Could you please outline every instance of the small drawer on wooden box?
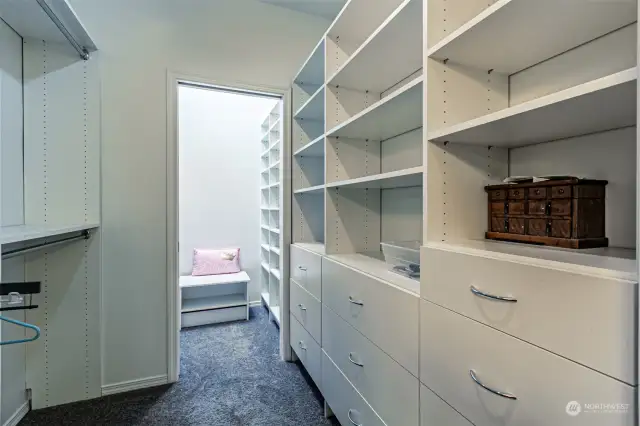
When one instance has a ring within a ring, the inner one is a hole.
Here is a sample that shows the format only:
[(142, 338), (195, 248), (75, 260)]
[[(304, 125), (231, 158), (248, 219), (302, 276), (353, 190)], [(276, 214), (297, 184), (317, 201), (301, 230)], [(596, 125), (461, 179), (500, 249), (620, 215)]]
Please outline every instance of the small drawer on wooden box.
[(551, 187), (551, 197), (554, 198), (570, 198), (571, 196), (571, 188), (570, 184), (565, 186), (559, 186)]
[(522, 202), (509, 202), (508, 205), (508, 214), (511, 215), (524, 215), (525, 213), (525, 203), (524, 201)]
[(528, 191), (528, 198), (531, 199), (543, 199), (547, 198), (547, 189), (545, 188), (529, 188)]
[(504, 200), (507, 198), (507, 191), (503, 189), (498, 189), (500, 190), (495, 190), (489, 191), (489, 199), (493, 201)]
[(516, 218), (510, 217), (512, 218), (508, 218), (508, 232), (514, 234), (521, 234), (521, 235), (525, 234), (525, 225), (526, 219), (520, 218)]
[(536, 215), (567, 216), (571, 216), (571, 199), (565, 200), (543, 201), (528, 201), (528, 215)]
[(525, 198), (525, 190), (523, 189), (510, 189), (508, 192), (508, 199), (511, 200), (520, 200)]

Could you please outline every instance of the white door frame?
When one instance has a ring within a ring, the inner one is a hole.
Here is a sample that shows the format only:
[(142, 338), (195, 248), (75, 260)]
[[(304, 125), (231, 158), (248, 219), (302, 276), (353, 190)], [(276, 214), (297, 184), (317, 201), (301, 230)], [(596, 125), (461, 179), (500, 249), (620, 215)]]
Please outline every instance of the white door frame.
[[(291, 180), (290, 171), (290, 144), (291, 126), (290, 119), (291, 89), (262, 86), (256, 86), (233, 82), (222, 82), (206, 77), (181, 73), (167, 70), (167, 170), (167, 218), (166, 229), (167, 237), (166, 282), (167, 296), (167, 361), (168, 383), (178, 382), (180, 359), (180, 299), (178, 282), (179, 272), (178, 233), (179, 229), (178, 182), (178, 84), (183, 83), (193, 83), (205, 86), (234, 89), (241, 91), (269, 93), (282, 96), (284, 104), (284, 128), (283, 146), (284, 158), (282, 169), (281, 199), (284, 207), (281, 217), (284, 233), (284, 245), (288, 247), (290, 235), (290, 203), (291, 193), (289, 189)], [(281, 258), (281, 263), (285, 265), (282, 272), (282, 279), (280, 283), (281, 305), (280, 338), (280, 353), (283, 360), (288, 361), (292, 360), (289, 339), (289, 299), (288, 258), (284, 263)], [(287, 249), (282, 253), (288, 253)]]

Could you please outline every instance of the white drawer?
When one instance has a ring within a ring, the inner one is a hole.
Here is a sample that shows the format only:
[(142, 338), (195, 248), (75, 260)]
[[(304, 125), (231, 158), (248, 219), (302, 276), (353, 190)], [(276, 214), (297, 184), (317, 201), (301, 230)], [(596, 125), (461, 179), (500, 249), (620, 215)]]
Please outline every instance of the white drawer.
[[(507, 261), (430, 248), (424, 248), (422, 260), (422, 297), (469, 317), (630, 384), (637, 384), (635, 355), (636, 331), (634, 314), (636, 298), (636, 284), (632, 282), (584, 275)], [(471, 292), (471, 285), (483, 292), (493, 295), (514, 297), (518, 302), (502, 302), (475, 295)]]
[(322, 316), (323, 326), (322, 347), (344, 374), (387, 425), (417, 425), (419, 416), (419, 381), (405, 369), (327, 307), (323, 305)]
[[(421, 301), (421, 381), (477, 426), (632, 426), (634, 422), (635, 388), (491, 328), (427, 301)], [(589, 412), (590, 404), (628, 404), (625, 413), (608, 414)], [(518, 400), (509, 399), (484, 389), (471, 378), (471, 369), (475, 372), (476, 378), (486, 386), (514, 395)], [(582, 404), (582, 412), (576, 416), (567, 415), (568, 404), (573, 401)]]
[(417, 296), (355, 270), (323, 257), (322, 265), (323, 271), (323, 303), (329, 307), (340, 316), (413, 374), (418, 377), (419, 300)]
[(339, 369), (323, 350), (322, 359), (322, 368), (323, 394), (327, 403), (339, 421), (341, 425), (348, 426), (356, 425), (367, 426), (386, 426), (384, 422), (379, 418), (373, 410), (359, 394)]
[(299, 322), (311, 335), (318, 343), (321, 343), (321, 304), (318, 300), (305, 290), (291, 278), (290, 289), (290, 310)]
[(473, 426), (469, 421), (462, 416), (425, 386), (421, 384), (420, 393), (421, 407), (420, 411), (421, 415), (421, 419), (420, 426)]
[(294, 279), (297, 283), (318, 299), (321, 300), (321, 262), (322, 256), (300, 248), (292, 244), (290, 254), (290, 277)]
[(292, 314), (290, 320), (290, 334), (291, 346), (309, 374), (321, 391), (322, 389), (321, 382), (322, 378), (321, 369), (321, 355), (322, 351), (320, 347), (317, 343), (295, 318)]

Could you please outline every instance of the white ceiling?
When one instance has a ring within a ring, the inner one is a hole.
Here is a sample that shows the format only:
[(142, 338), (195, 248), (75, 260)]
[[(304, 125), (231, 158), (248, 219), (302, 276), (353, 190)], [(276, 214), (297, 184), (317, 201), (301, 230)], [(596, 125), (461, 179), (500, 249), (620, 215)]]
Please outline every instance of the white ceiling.
[(345, 4), (346, 0), (258, 0), (267, 3), (283, 7), (305, 13), (322, 17), (330, 20), (334, 19)]

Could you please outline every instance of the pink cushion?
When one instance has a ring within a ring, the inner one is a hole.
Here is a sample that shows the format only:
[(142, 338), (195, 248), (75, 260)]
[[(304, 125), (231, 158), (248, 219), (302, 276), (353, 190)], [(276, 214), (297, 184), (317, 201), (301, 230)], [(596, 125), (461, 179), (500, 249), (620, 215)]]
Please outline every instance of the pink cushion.
[(240, 272), (239, 254), (240, 248), (233, 248), (229, 249), (214, 250), (204, 249), (194, 249), (192, 276), (213, 275), (235, 273)]

